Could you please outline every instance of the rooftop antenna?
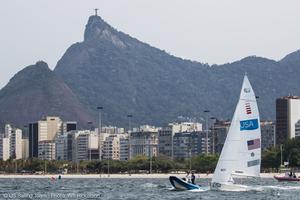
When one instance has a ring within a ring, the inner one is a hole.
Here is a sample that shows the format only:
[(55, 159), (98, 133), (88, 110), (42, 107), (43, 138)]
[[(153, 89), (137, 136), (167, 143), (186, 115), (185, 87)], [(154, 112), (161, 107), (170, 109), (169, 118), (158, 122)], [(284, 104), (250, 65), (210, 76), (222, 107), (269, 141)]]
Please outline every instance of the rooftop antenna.
[(100, 9), (96, 8), (94, 9), (95, 11), (95, 16), (98, 16), (98, 10)]

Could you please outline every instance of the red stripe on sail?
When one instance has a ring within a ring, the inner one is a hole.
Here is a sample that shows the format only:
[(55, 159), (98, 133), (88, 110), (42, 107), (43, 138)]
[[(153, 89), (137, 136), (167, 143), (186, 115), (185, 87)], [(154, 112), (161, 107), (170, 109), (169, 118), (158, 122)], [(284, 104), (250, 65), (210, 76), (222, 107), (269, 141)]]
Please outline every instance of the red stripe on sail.
[(250, 103), (246, 103), (245, 106), (246, 110), (246, 114), (252, 114)]

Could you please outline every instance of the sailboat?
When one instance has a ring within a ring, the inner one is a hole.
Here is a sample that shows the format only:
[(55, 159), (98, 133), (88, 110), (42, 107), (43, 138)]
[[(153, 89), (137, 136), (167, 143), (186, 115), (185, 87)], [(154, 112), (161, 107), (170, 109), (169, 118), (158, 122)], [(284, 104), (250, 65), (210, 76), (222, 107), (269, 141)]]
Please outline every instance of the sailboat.
[(211, 189), (215, 190), (230, 191), (245, 191), (253, 189), (249, 186), (236, 184), (233, 177), (260, 177), (261, 157), (261, 136), (259, 112), (258, 109), (255, 94), (248, 79), (247, 75), (244, 75), (243, 83), (238, 103), (236, 107), (232, 121), (219, 159), (212, 178)]

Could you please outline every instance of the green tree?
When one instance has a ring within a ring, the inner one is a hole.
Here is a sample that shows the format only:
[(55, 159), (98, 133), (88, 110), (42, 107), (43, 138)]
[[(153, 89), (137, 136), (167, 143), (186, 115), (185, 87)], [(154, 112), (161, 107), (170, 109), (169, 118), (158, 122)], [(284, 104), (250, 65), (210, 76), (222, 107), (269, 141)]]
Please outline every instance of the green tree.
[[(211, 154), (205, 155), (206, 154), (201, 154), (201, 155), (193, 157), (191, 162), (192, 166), (192, 170), (196, 170), (198, 172), (204, 173), (209, 172), (213, 172), (215, 168), (218, 161), (219, 155), (215, 154)], [(186, 164), (189, 165), (189, 163)]]
[(262, 153), (262, 166), (261, 164), (262, 169), (276, 168), (277, 170), (280, 166), (280, 151), (279, 147), (275, 147), (277, 148), (272, 148), (268, 149)]

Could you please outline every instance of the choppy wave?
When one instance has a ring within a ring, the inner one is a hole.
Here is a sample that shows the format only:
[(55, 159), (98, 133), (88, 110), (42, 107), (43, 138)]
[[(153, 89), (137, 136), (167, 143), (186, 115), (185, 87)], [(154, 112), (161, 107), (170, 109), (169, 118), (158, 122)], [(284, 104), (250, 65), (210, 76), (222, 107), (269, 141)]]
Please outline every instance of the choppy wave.
[(270, 200), (277, 199), (300, 199), (300, 184), (294, 183), (281, 183), (271, 179), (264, 179), (250, 182), (248, 181), (243, 182), (244, 185), (249, 185), (250, 191), (242, 192), (226, 192), (209, 190), (209, 185), (206, 179), (200, 179), (197, 183), (207, 188), (199, 190), (172, 192), (172, 187), (168, 179), (64, 179), (60, 181), (53, 181), (42, 179), (19, 179), (15, 180), (7, 179), (0, 179), (0, 199), (52, 199), (99, 199), (103, 200), (110, 199), (126, 199), (130, 200), (137, 199), (144, 199), (148, 200), (157, 199), (167, 200), (182, 199), (198, 199), (211, 200), (215, 199), (220, 200), (230, 199), (237, 200), (264, 199)]
[(269, 186), (263, 186), (260, 188), (266, 189), (281, 190), (299, 190), (300, 192), (300, 186), (287, 186), (289, 185), (285, 186), (271, 185)]

